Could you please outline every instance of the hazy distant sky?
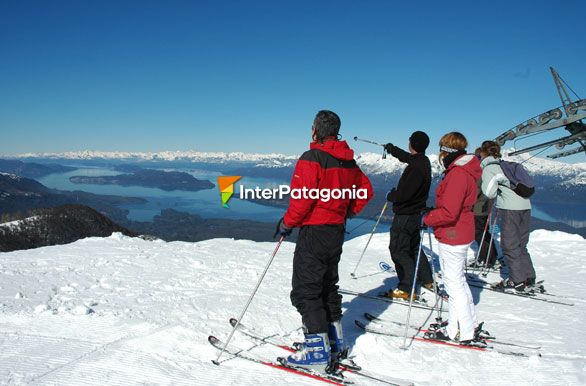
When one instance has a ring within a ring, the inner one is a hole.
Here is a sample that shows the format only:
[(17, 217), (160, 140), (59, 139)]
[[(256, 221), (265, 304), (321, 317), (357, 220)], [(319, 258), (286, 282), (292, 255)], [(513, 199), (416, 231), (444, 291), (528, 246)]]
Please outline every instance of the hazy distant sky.
[[(586, 94), (586, 51), (583, 37), (586, 1), (433, 2), (380, 0), (348, 1), (103, 1), (29, 1), (5, 0), (0, 2), (0, 155), (34, 151), (113, 150), (146, 151), (171, 150), (233, 151), (299, 153), (307, 147), (314, 112), (325, 107), (340, 114), (346, 139), (357, 135), (383, 142), (391, 141), (404, 146), (412, 129), (428, 130), (433, 140), (432, 151), (437, 151), (437, 141), (443, 133), (456, 129), (467, 135), (473, 146), (533, 116), (560, 105), (548, 67), (552, 65), (583, 99)], [(352, 144), (359, 151), (379, 151), (372, 146)], [(584, 162), (584, 155), (571, 160)]]

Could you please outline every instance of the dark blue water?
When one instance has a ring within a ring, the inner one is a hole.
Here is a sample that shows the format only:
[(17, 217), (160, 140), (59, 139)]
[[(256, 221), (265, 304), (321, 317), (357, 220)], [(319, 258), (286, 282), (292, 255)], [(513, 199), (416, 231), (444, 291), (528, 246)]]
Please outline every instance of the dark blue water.
[[(83, 168), (67, 173), (49, 175), (38, 180), (47, 187), (63, 190), (80, 190), (93, 193), (143, 198), (149, 201), (145, 204), (123, 206), (130, 211), (128, 218), (133, 220), (142, 221), (152, 221), (153, 217), (159, 214), (162, 209), (169, 208), (196, 214), (205, 217), (241, 219), (242, 218), (261, 221), (273, 221), (282, 215), (283, 210), (233, 198), (229, 203), (230, 209), (222, 208), (218, 188), (202, 190), (197, 192), (183, 191), (166, 191), (155, 188), (133, 186), (76, 184), (69, 181), (70, 176), (94, 176), (117, 175), (122, 173), (103, 168)], [(246, 185), (268, 187), (279, 185), (275, 181), (259, 178), (243, 177), (240, 181)], [(220, 173), (193, 169), (191, 170), (181, 170), (191, 174), (198, 179), (208, 179), (217, 185), (217, 178)]]
[[(117, 175), (122, 173), (103, 167), (82, 167), (72, 172), (49, 175), (38, 180), (47, 187), (63, 190), (80, 190), (97, 194), (104, 194), (143, 198), (147, 200), (147, 204), (131, 205), (122, 206), (129, 211), (128, 218), (138, 221), (152, 221), (154, 216), (159, 215), (162, 209), (168, 208), (199, 215), (205, 218), (245, 219), (268, 222), (276, 222), (283, 214), (283, 209), (258, 204), (236, 198), (230, 200), (228, 209), (222, 207), (218, 188), (203, 190), (197, 192), (181, 191), (165, 191), (155, 188), (131, 186), (79, 184), (74, 184), (69, 181), (69, 177), (76, 175), (87, 176)], [(560, 221), (575, 227), (586, 227), (586, 205), (566, 205), (539, 203), (534, 203), (532, 212), (533, 216), (546, 221)], [(243, 177), (239, 182), (248, 187), (259, 186), (263, 188), (270, 188), (289, 182), (263, 178)], [(217, 178), (221, 173), (207, 170), (182, 168), (180, 169), (164, 169), (184, 171), (199, 179), (208, 179), (216, 184)], [(352, 234), (359, 235), (370, 232), (374, 225), (373, 221), (364, 222), (364, 219), (353, 219), (348, 222), (348, 230), (360, 225)], [(388, 225), (380, 225), (378, 231), (388, 229)]]
[(547, 221), (560, 222), (564, 223), (576, 228), (586, 227), (586, 205), (572, 204), (559, 204), (561, 203), (551, 204), (539, 202), (538, 203), (532, 202), (532, 215), (537, 218)]
[[(42, 184), (50, 188), (62, 190), (80, 190), (92, 193), (143, 198), (147, 200), (147, 204), (127, 205), (121, 207), (129, 210), (128, 218), (137, 221), (152, 221), (154, 216), (159, 215), (162, 209), (171, 208), (178, 211), (191, 213), (207, 218), (244, 219), (267, 222), (276, 222), (284, 213), (284, 209), (261, 205), (233, 197), (229, 202), (229, 208), (224, 208), (221, 204), (220, 195), (217, 188), (194, 192), (184, 191), (166, 191), (155, 188), (129, 186), (81, 184), (74, 184), (69, 181), (70, 176), (101, 176), (122, 174), (110, 169), (94, 167), (85, 167), (68, 173), (54, 174), (38, 179)], [(347, 225), (349, 230), (354, 229), (349, 238), (371, 232), (375, 222), (362, 219), (351, 219)], [(263, 178), (244, 177), (238, 181), (247, 187), (254, 187), (271, 188), (287, 182)], [(190, 174), (199, 179), (208, 179), (217, 185), (217, 178), (221, 173), (198, 169), (179, 169)], [(378, 228), (379, 231), (387, 230), (389, 226), (380, 224)]]

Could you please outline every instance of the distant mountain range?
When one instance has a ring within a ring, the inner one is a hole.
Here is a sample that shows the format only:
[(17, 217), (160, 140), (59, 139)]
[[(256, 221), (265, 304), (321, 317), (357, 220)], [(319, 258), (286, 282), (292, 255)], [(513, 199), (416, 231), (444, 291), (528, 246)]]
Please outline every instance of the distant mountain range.
[[(207, 152), (185, 151), (151, 153), (135, 152), (113, 152), (86, 151), (82, 152), (52, 153), (31, 153), (18, 155), (17, 158), (42, 162), (56, 162), (56, 160), (66, 160), (70, 164), (93, 165), (111, 168), (115, 164), (118, 169), (128, 172), (147, 167), (161, 169), (169, 168), (202, 169), (218, 172), (227, 175), (238, 175), (246, 177), (262, 177), (286, 182), (290, 180), (298, 155), (244, 153), (240, 152)], [(583, 201), (586, 196), (586, 163), (570, 164), (553, 160), (522, 155), (514, 157), (504, 157), (523, 163), (533, 176), (536, 183), (536, 192), (531, 200), (547, 211), (562, 211), (576, 214), (566, 219), (571, 223), (576, 222), (578, 227), (582, 226)], [(405, 166), (396, 159), (390, 156), (383, 160), (380, 153), (361, 153), (356, 155), (357, 163), (369, 176), (375, 188), (375, 197), (361, 215), (366, 218), (374, 217), (383, 205), (385, 193), (396, 184)], [(434, 176), (432, 193), (440, 180), (442, 171), (438, 162), (436, 154), (429, 154)], [(433, 193), (428, 204), (433, 205)], [(564, 213), (558, 218), (566, 218)]]
[[(152, 234), (168, 241), (176, 240), (195, 241), (218, 237), (227, 237), (267, 241), (271, 239), (274, 224), (245, 220), (210, 219), (169, 209), (164, 210), (150, 222), (131, 221), (127, 217), (128, 211), (118, 206), (128, 204), (143, 204), (146, 200), (139, 198), (98, 195), (81, 191), (62, 191), (48, 188), (34, 180), (10, 173), (0, 173), (0, 216), (4, 224), (0, 225), (0, 249), (11, 250), (72, 241), (81, 237), (106, 234), (113, 229), (100, 216), (105, 215), (117, 223), (130, 233)], [(33, 156), (29, 153), (25, 159), (38, 159), (39, 162), (23, 162), (19, 160), (0, 160), (0, 170), (21, 172), (34, 178), (54, 173), (68, 172), (77, 168), (54, 164), (55, 160), (63, 160), (72, 165), (97, 165), (125, 173), (117, 176), (95, 177), (72, 177), (73, 182), (148, 186), (171, 190), (187, 190), (189, 183), (197, 182), (195, 189), (214, 187), (210, 181), (196, 179), (188, 173), (145, 169), (147, 166), (161, 169), (178, 168), (213, 170), (224, 174), (267, 178), (288, 181), (291, 177), (297, 157), (278, 154), (171, 152), (157, 153), (114, 153), (85, 152), (52, 154), (51, 163), (47, 164), (47, 154)], [(532, 200), (567, 205), (582, 205), (586, 186), (586, 164), (570, 164), (524, 156), (513, 159), (524, 164), (537, 181), (537, 192)], [(375, 187), (376, 197), (361, 214), (363, 218), (373, 218), (380, 212), (386, 191), (397, 183), (405, 165), (390, 156), (383, 160), (380, 154), (363, 153), (356, 156), (358, 164), (369, 176)], [(50, 215), (44, 212), (46, 222), (39, 222), (38, 215), (23, 216), (29, 209), (61, 206), (65, 204), (82, 204), (95, 209), (98, 216), (78, 207), (56, 210)], [(586, 234), (586, 228), (572, 228), (565, 224), (534, 220), (533, 227)], [(429, 155), (433, 167), (434, 185), (440, 180), (441, 172), (436, 155)], [(62, 214), (76, 225), (70, 226), (56, 220), (55, 214)], [(288, 203), (284, 202), (258, 202), (265, 205), (283, 206)], [(392, 213), (388, 210), (382, 222), (390, 222)], [(64, 231), (61, 237), (56, 229)]]
[[(288, 155), (277, 153), (262, 154), (258, 153), (228, 152), (167, 151), (161, 152), (117, 152), (81, 151), (79, 152), (49, 153), (26, 153), (8, 157), (16, 159), (71, 160), (111, 160), (135, 162), (162, 161), (176, 162), (183, 161), (194, 163), (221, 164), (237, 164), (244, 170), (250, 168), (275, 169), (291, 169), (300, 155)], [(527, 154), (503, 158), (523, 163), (528, 170), (535, 175), (561, 178), (569, 185), (586, 185), (586, 162), (573, 164), (541, 158), (533, 158)], [(370, 175), (398, 175), (406, 166), (391, 156), (382, 161), (380, 153), (366, 153), (357, 153), (356, 160), (363, 170)], [(436, 176), (442, 173), (436, 154), (428, 155), (432, 163), (433, 172)]]
[(298, 156), (275, 153), (264, 154), (260, 153), (228, 152), (209, 152), (187, 151), (138, 152), (108, 152), (87, 150), (86, 151), (55, 153), (25, 153), (13, 156), (5, 156), (5, 158), (28, 159), (48, 159), (59, 160), (63, 159), (78, 160), (109, 160), (132, 161), (179, 161), (202, 162), (216, 163), (237, 162), (256, 162), (288, 159), (295, 160)]
[[(265, 154), (236, 152), (206, 152), (184, 151), (144, 152), (116, 152), (82, 151), (80, 152), (50, 153), (28, 153), (14, 156), (14, 158), (33, 160), (53, 160), (115, 161), (134, 162), (140, 165), (185, 163), (218, 170), (225, 174), (278, 179), (285, 181), (290, 179), (298, 155), (288, 155), (276, 153)], [(504, 157), (518, 162), (522, 162), (534, 177), (536, 184), (536, 193), (533, 198), (536, 202), (581, 204), (586, 196), (586, 163), (570, 164), (558, 161), (540, 158), (533, 158), (527, 154), (514, 157)], [(384, 161), (379, 153), (360, 153), (355, 156), (359, 165), (372, 180), (378, 197), (396, 184), (405, 165), (389, 155)], [(437, 183), (442, 172), (435, 153), (428, 155), (432, 164), (433, 174)], [(505, 154), (511, 150), (505, 150)]]

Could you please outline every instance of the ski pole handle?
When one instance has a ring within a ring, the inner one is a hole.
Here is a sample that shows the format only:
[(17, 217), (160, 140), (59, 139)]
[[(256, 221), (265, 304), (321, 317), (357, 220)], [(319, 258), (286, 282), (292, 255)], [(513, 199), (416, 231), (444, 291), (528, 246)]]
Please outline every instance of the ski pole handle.
[(355, 141), (361, 141), (367, 143), (369, 143), (375, 145), (384, 147), (385, 145), (369, 140), (363, 139), (356, 136), (354, 138)]

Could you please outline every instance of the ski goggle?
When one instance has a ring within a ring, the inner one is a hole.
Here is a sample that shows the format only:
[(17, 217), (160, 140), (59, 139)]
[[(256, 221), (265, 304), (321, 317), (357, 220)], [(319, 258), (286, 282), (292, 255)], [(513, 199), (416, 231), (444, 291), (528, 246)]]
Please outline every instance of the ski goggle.
[(459, 151), (460, 150), (454, 149), (446, 146), (442, 146), (441, 145), (440, 150), (448, 153), (455, 153)]

